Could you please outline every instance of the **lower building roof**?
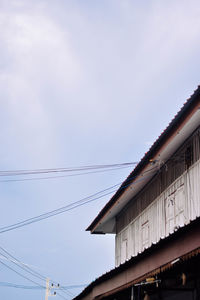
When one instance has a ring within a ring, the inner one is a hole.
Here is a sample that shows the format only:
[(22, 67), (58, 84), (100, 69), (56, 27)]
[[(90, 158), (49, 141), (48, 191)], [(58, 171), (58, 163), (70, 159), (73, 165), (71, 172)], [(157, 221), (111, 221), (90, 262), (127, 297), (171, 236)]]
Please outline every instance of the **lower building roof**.
[[(161, 252), (165, 249), (165, 256), (168, 251), (166, 247), (173, 243), (176, 243), (175, 252), (176, 252), (174, 257), (177, 258), (178, 253), (177, 246), (177, 241), (183, 245), (179, 245), (181, 249), (184, 248), (184, 240), (185, 244), (186, 252), (189, 248), (191, 250), (187, 253), (184, 253), (183, 257), (180, 259), (183, 259), (189, 255), (195, 255), (200, 252), (200, 237), (199, 233), (200, 227), (200, 217), (185, 226), (180, 228), (174, 233), (170, 235), (166, 238), (161, 240), (156, 244), (152, 244), (152, 246), (136, 256), (130, 259), (124, 263), (117, 267), (102, 275), (89, 284), (78, 296), (73, 299), (78, 300), (82, 299), (87, 298), (87, 295), (91, 293), (95, 287), (97, 287), (119, 275), (125, 271), (127, 271), (131, 268), (137, 267), (136, 265), (146, 259), (151, 257), (153, 254)], [(170, 268), (174, 263), (169, 261), (166, 264), (162, 265), (155, 269), (150, 270), (143, 274), (143, 279), (141, 276), (138, 278), (132, 278), (135, 280), (134, 283), (143, 280), (145, 277), (154, 275), (159, 272), (166, 269), (166, 268)], [(196, 240), (192, 243), (193, 242), (188, 243), (189, 239), (192, 238), (193, 232), (197, 235), (195, 236)], [(119, 288), (123, 289), (123, 286), (120, 286), (119, 279), (117, 284)], [(129, 282), (129, 285), (133, 284), (133, 282)], [(188, 241), (186, 240), (188, 237)]]

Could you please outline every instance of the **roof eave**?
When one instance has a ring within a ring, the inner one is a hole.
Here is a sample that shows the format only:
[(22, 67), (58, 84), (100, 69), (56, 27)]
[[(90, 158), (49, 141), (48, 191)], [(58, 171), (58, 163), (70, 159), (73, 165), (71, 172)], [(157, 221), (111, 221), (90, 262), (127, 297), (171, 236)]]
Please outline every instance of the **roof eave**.
[(122, 184), (118, 190), (113, 196), (110, 200), (103, 208), (97, 216), (87, 228), (86, 231), (90, 231), (92, 233), (99, 233), (95, 232), (95, 228), (106, 213), (116, 202), (121, 195), (126, 191), (127, 187), (127, 183), (133, 182), (134, 180), (133, 178), (137, 177), (144, 169), (146, 167), (150, 164), (150, 160), (156, 155), (163, 145), (173, 134), (176, 130), (179, 125), (184, 121), (194, 108), (198, 104), (200, 96), (200, 85), (191, 97), (190, 97), (167, 127), (162, 133), (144, 156), (139, 163)]

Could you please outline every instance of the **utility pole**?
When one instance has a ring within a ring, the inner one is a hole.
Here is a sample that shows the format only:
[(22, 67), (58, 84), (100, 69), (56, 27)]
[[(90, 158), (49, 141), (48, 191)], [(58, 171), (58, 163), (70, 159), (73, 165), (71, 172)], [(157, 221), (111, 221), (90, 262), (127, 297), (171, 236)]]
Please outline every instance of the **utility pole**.
[(45, 300), (48, 300), (50, 288), (49, 287), (49, 278), (46, 278), (46, 287)]
[(46, 278), (46, 289), (45, 296), (45, 300), (48, 300), (48, 297), (52, 296), (56, 296), (56, 294), (55, 290), (53, 294), (51, 294), (51, 289), (59, 288), (60, 286), (59, 284), (55, 285), (52, 283), (50, 287), (50, 279), (48, 278)]

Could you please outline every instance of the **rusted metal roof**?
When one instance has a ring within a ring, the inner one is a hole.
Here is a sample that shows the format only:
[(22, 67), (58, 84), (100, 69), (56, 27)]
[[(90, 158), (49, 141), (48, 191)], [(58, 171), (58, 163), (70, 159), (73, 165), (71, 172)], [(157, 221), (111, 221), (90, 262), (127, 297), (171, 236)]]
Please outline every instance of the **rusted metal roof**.
[[(95, 287), (119, 274), (124, 271), (128, 270), (130, 267), (135, 266), (138, 262), (142, 261), (146, 257), (151, 256), (155, 251), (159, 251), (164, 248), (170, 243), (176, 240), (189, 232), (189, 236), (190, 234), (195, 228), (199, 230), (200, 222), (200, 217), (184, 227), (179, 228), (176, 232), (170, 235), (166, 238), (162, 239), (156, 244), (154, 244), (149, 248), (145, 250), (141, 253), (134, 257), (117, 267), (102, 275), (88, 285), (78, 296), (73, 299), (75, 300), (79, 300), (83, 298), (89, 294), (93, 289)], [(130, 282), (130, 285), (141, 281), (150, 276), (152, 276), (164, 271), (174, 266), (170, 261), (169, 263), (163, 265), (145, 274), (141, 277), (137, 278), (132, 282)], [(186, 260), (193, 256), (194, 256), (200, 253), (200, 247), (198, 247), (186, 254), (181, 257), (181, 260)], [(129, 283), (127, 286), (128, 287)]]
[(154, 270), (145, 274), (144, 276), (140, 277), (135, 280), (117, 288), (114, 290), (112, 290), (96, 297), (95, 299), (99, 299), (97, 300), (103, 299), (109, 296), (125, 290), (133, 286), (145, 281), (148, 278), (154, 277), (157, 275), (164, 273), (169, 270), (176, 268), (178, 264), (182, 264), (182, 263), (187, 261), (192, 258), (197, 257), (200, 253), (200, 248), (198, 248), (180, 257), (180, 260), (173, 264), (174, 263), (170, 262), (166, 264), (161, 267), (157, 268)]
[(147, 166), (151, 160), (156, 154), (164, 144), (176, 130), (179, 125), (184, 121), (191, 112), (199, 100), (200, 94), (200, 85), (192, 96), (186, 101), (181, 109), (175, 116), (164, 131), (161, 134), (141, 160), (138, 164), (122, 184), (118, 190), (113, 196), (107, 204), (106, 204), (86, 230), (92, 232), (100, 221), (109, 210), (117, 201), (119, 198), (125, 191), (130, 184), (143, 170)]

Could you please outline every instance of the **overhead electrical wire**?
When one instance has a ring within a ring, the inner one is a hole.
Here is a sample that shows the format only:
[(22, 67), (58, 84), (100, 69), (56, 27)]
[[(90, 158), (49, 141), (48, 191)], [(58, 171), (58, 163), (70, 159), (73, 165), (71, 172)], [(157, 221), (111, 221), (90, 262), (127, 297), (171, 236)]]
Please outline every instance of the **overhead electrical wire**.
[[(33, 181), (43, 180), (56, 179), (79, 176), (88, 175), (98, 173), (111, 172), (109, 171), (121, 170), (123, 169), (132, 167), (132, 165), (128, 166), (126, 166), (113, 168), (101, 170), (85, 172), (81, 173), (70, 174), (66, 175), (51, 176), (41, 177), (32, 177), (28, 178), (12, 179), (8, 179), (0, 180), (0, 183), (13, 182)], [(11, 176), (9, 175), (1, 175), (4, 176)]]
[(44, 288), (46, 287), (42, 285), (33, 280), (17, 271), (5, 263), (0, 260), (0, 264), (1, 264), (12, 271), (19, 275), (21, 277), (37, 285), (38, 286), (42, 287), (40, 288)]
[(3, 227), (0, 228), (0, 233), (2, 233), (13, 230), (17, 228), (23, 227), (28, 225), (48, 218), (71, 210), (81, 206), (87, 203), (89, 203), (96, 200), (101, 198), (114, 192), (115, 191), (111, 191), (95, 198), (84, 202), (85, 203), (80, 203), (76, 205), (74, 204), (76, 203), (72, 203), (68, 205), (58, 209), (42, 214), (32, 218), (27, 219), (23, 221), (10, 225)]
[[(46, 281), (46, 277), (45, 277), (29, 267), (25, 268), (24, 267), (25, 264), (21, 262), (17, 259), (15, 258), (15, 261), (11, 260), (11, 262), (18, 266), (18, 267), (22, 269), (33, 276), (34, 276), (38, 279), (45, 281)], [(16, 273), (20, 276), (28, 280), (37, 285), (37, 288), (43, 289), (47, 288), (45, 286), (41, 285), (36, 282), (32, 280), (28, 277), (23, 275), (6, 264), (1, 261), (1, 259), (0, 258), (0, 263), (2, 264)], [(61, 291), (71, 297), (72, 296), (74, 296), (71, 292), (67, 290), (60, 286)], [(0, 247), (4, 252), (8, 253), (8, 255), (14, 258), (14, 256), (13, 256), (4, 249), (3, 247)], [(1, 253), (1, 255), (7, 258), (9, 258), (6, 256)], [(14, 262), (16, 261), (20, 262), (18, 263)], [(56, 283), (57, 284), (55, 281), (54, 284)]]
[[(31, 286), (23, 285), (7, 282), (0, 282), (0, 287), (8, 287), (22, 289), (40, 290), (46, 289), (44, 288), (46, 287), (35, 286)], [(76, 285), (72, 286), (74, 285), (68, 286), (62, 286), (62, 289), (65, 290), (73, 289), (78, 288), (82, 288), (88, 286), (85, 284), (81, 284), (83, 285)]]
[[(1, 255), (1, 251), (0, 254), (0, 259), (6, 260), (12, 262), (17, 262), (15, 260), (10, 258), (6, 258), (2, 256)], [(29, 266), (27, 264), (21, 263), (25, 266)]]
[[(37, 222), (42, 220), (73, 209), (80, 206), (85, 205), (85, 204), (96, 200), (114, 192), (116, 190), (112, 190), (115, 188), (119, 185), (123, 183), (122, 182), (94, 194), (88, 197), (82, 199), (60, 208), (40, 215), (32, 218), (27, 219), (23, 221), (7, 226), (0, 228), (0, 233), (16, 229), (17, 228), (28, 225), (34, 222)], [(34, 276), (41, 280), (46, 280), (46, 277), (42, 275), (38, 272), (34, 270), (18, 260), (2, 247), (0, 247), (1, 251), (2, 250), (12, 258), (11, 262), (15, 264), (19, 267), (33, 276)], [(37, 287), (44, 289), (46, 287), (25, 276), (9, 266), (5, 263), (0, 260), (0, 263), (11, 270), (16, 273), (20, 276), (24, 278), (37, 285)], [(144, 176), (145, 173), (149, 173), (157, 167), (154, 167), (150, 169), (141, 174), (142, 178), (140, 178), (134, 182), (135, 183), (145, 179), (147, 177), (152, 175), (150, 174)], [(68, 291), (62, 286), (61, 288), (60, 286), (60, 292), (67, 293), (69, 294), (67, 295), (71, 297), (74, 295)], [(120, 189), (123, 189), (132, 184), (133, 184), (133, 182), (130, 183), (125, 185), (121, 185)], [(64, 299), (66, 299), (64, 296), (59, 293), (57, 293), (57, 295)], [(133, 178), (135, 178), (138, 176), (133, 176), (132, 178), (130, 177), (128, 181), (132, 181)], [(8, 257), (1, 253), (0, 254), (8, 259)]]
[[(3, 233), (20, 227), (28, 225), (32, 223), (37, 222), (44, 219), (54, 216), (73, 209), (83, 205), (101, 198), (112, 193), (116, 191), (117, 190), (113, 190), (103, 194), (97, 197), (94, 196), (96, 196), (103, 193), (104, 192), (114, 188), (120, 185), (121, 183), (121, 182), (117, 184), (102, 191), (96, 193), (88, 197), (84, 198), (80, 200), (67, 205), (58, 209), (53, 210), (49, 212), (45, 213), (35, 217), (24, 220), (25, 221), (18, 222), (14, 224), (3, 227), (0, 228), (0, 233)], [(135, 183), (144, 179), (144, 175), (143, 177), (135, 182)], [(156, 168), (153, 168), (143, 173), (149, 172)], [(121, 187), (121, 189), (126, 187), (129, 185), (125, 186)], [(129, 179), (132, 180), (132, 179), (133, 178)], [(131, 184), (133, 183), (128, 184), (130, 185)]]
[(91, 165), (79, 167), (64, 167), (60, 168), (42, 169), (37, 169), (17, 170), (0, 170), (0, 176), (12, 176), (27, 175), (31, 175), (53, 173), (73, 172), (86, 171), (102, 169), (118, 168), (123, 167), (130, 167), (137, 164), (139, 162), (128, 162), (124, 163), (111, 164), (97, 165)]
[(45, 287), (35, 286), (29, 286), (16, 284), (7, 282), (0, 282), (0, 287), (10, 287), (14, 288), (25, 289), (38, 290), (45, 289)]
[[(11, 261), (11, 262), (19, 267), (33, 276), (40, 279), (41, 280), (46, 281), (46, 277), (43, 276), (39, 273), (33, 269), (23, 263), (12, 255), (4, 248), (0, 246), (0, 250), (4, 251), (8, 256), (7, 256), (1, 252), (0, 253), (2, 256)], [(12, 260), (8, 258), (10, 257), (8, 257), (9, 255), (12, 259)]]
[[(46, 289), (46, 287), (40, 284), (26, 276), (17, 271), (5, 263), (0, 260), (0, 264), (1, 264), (12, 271), (17, 274), (21, 277), (33, 283), (37, 286), (38, 286), (43, 289)], [(60, 297), (66, 299), (66, 300), (68, 299), (64, 297), (58, 293), (57, 293)]]
[[(30, 275), (35, 277), (40, 280), (45, 281), (46, 281), (47, 276), (45, 276), (40, 273), (36, 271), (32, 268), (30, 267), (26, 264), (22, 262), (10, 253), (4, 248), (1, 245), (0, 248), (0, 253), (1, 255), (9, 260), (9, 258), (11, 258), (11, 262), (16, 265), (24, 271), (25, 271), (30, 274)], [(72, 296), (74, 296), (66, 287), (59, 285), (60, 290), (64, 293), (71, 297)], [(52, 283), (57, 285), (59, 283), (51, 280)], [(8, 255), (3, 254), (2, 251), (7, 254)], [(39, 287), (42, 288), (41, 284)], [(71, 287), (73, 287), (72, 285)]]
[[(71, 210), (97, 200), (114, 192), (118, 190), (121, 190), (132, 184), (134, 184), (145, 179), (147, 176), (151, 176), (151, 174), (149, 175), (145, 175), (144, 177), (144, 174), (148, 173), (155, 169), (157, 167), (154, 167), (150, 169), (141, 174), (142, 178), (141, 178), (137, 180), (133, 183), (131, 182), (128, 184), (124, 186), (123, 184), (120, 188), (121, 189), (115, 188), (118, 186), (122, 184), (124, 182), (121, 182), (108, 188), (94, 194), (90, 196), (69, 204), (60, 208), (39, 215), (31, 218), (26, 219), (22, 221), (6, 226), (0, 228), (0, 233), (8, 232), (9, 231), (40, 221)], [(139, 176), (134, 176), (128, 179), (130, 181)]]
[[(41, 289), (45, 289), (47, 288), (43, 285), (42, 285), (26, 276), (19, 272), (14, 269), (5, 263), (0, 260), (0, 264), (1, 264), (12, 271), (17, 274), (21, 277), (33, 283), (37, 286), (41, 288)], [(69, 292), (64, 290), (63, 292), (67, 294), (67, 295), (71, 297), (72, 296), (70, 292), (69, 294)], [(62, 298), (67, 299), (61, 295), (58, 292), (57, 295), (58, 295)]]

